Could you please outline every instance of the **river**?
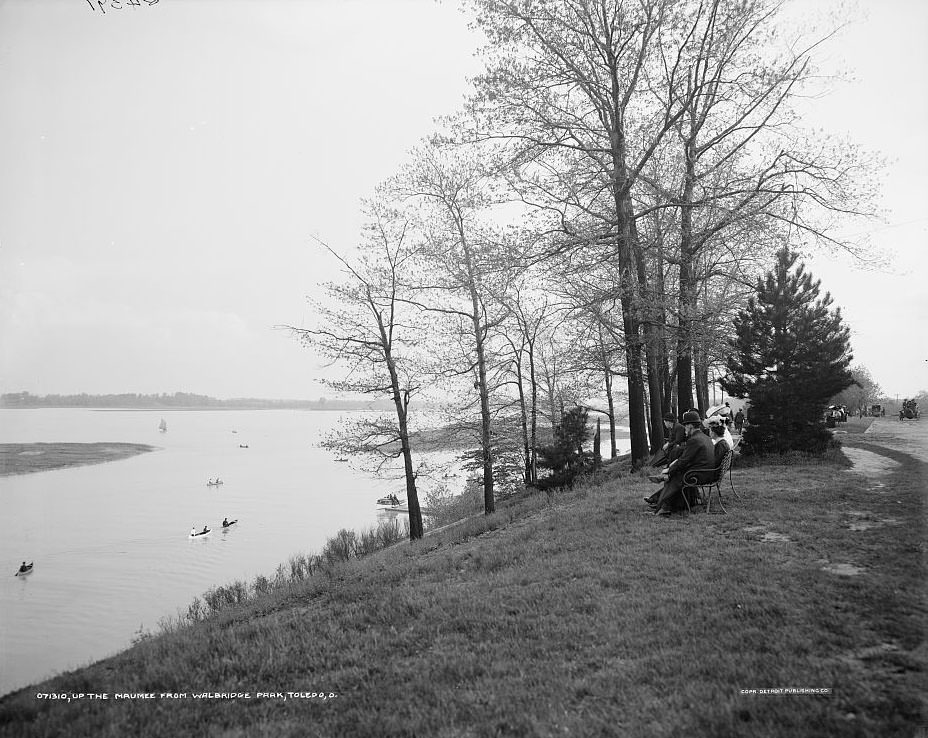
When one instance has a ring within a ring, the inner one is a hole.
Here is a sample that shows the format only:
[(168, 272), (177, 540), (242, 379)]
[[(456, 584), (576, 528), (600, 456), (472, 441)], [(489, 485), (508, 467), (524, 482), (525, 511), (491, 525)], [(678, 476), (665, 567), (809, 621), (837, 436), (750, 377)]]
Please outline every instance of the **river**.
[[(377, 524), (376, 497), (403, 487), (394, 480), (372, 479), (315, 445), (347, 413), (279, 410), (253, 411), (130, 411), (70, 409), (4, 410), (0, 410), (0, 443), (63, 442), (121, 442), (150, 444), (158, 450), (120, 461), (0, 478), (0, 694), (110, 655), (128, 646), (139, 628), (155, 632), (162, 618), (174, 616), (210, 587), (238, 580), (249, 582), (258, 574), (270, 576), (294, 554), (318, 551), (339, 528), (365, 529)], [(13, 576), (22, 560), (35, 561), (34, 573), (24, 578)], [(213, 528), (208, 538), (189, 540), (191, 526)], [(240, 522), (223, 533), (218, 529), (224, 515)], [(208, 488), (206, 480), (221, 474), (224, 485)], [(163, 434), (157, 429), (163, 416), (169, 429)]]

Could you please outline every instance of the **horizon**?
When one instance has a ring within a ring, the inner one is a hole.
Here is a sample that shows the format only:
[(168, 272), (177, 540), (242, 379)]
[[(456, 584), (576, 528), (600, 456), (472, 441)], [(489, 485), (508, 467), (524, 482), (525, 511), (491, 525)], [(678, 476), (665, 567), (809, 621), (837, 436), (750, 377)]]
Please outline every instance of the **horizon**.
[(109, 398), (132, 397), (143, 398), (170, 398), (184, 396), (222, 402), (247, 401), (256, 401), (272, 403), (298, 402), (303, 403), (349, 402), (379, 402), (389, 398), (338, 397), (337, 396), (321, 395), (315, 398), (305, 398), (294, 397), (282, 398), (247, 396), (224, 397), (213, 395), (183, 391), (165, 392), (87, 392), (48, 393), (37, 394), (24, 390), (0, 393), (0, 398), (25, 395), (31, 398), (41, 399), (48, 398), (71, 398), (76, 397)]

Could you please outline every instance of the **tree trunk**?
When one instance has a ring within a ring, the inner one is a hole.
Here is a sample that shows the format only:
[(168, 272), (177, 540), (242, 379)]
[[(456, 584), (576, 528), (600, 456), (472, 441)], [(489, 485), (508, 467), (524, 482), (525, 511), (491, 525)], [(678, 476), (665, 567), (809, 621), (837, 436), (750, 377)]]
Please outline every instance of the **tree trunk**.
[(647, 424), (650, 441), (650, 454), (656, 453), (663, 442), (661, 369), (661, 345), (663, 338), (659, 329), (658, 314), (661, 296), (653, 294), (650, 288), (645, 256), (642, 249), (636, 223), (629, 205), (631, 244), (632, 251), (635, 257), (638, 291), (641, 302), (640, 310), (643, 333), (647, 386), (646, 395), (646, 404)]
[(410, 540), (421, 539), (424, 535), (421, 510), (418, 499), (414, 469), (408, 431), (408, 394), (401, 390), (395, 364), (390, 350), (386, 332), (381, 321), (380, 327), (385, 349), (385, 357), (390, 377), (394, 403), (396, 411), (405, 473), (407, 499), (409, 510), (409, 532)]
[[(479, 298), (472, 281), (471, 286), (471, 295), (473, 311), (472, 320), (476, 346), (478, 380), (481, 411), (481, 436), (485, 514), (492, 514), (495, 510), (493, 467), (490, 424), (491, 420), (488, 392), (483, 327), (480, 317)], [(468, 269), (471, 270), (469, 250), (465, 247), (468, 263)]]
[(695, 177), (695, 166), (691, 144), (687, 141), (684, 147), (686, 166), (681, 203), (681, 222), (679, 284), (678, 304), (679, 308), (679, 334), (677, 344), (677, 390), (679, 414), (694, 407), (693, 390), (693, 372), (694, 334), (693, 318), (696, 308), (696, 289), (694, 267), (692, 212), (692, 205)]
[(608, 414), (610, 437), (610, 458), (617, 458), (617, 453), (615, 410), (614, 401), (612, 391), (612, 376), (611, 371), (606, 371), (605, 376), (606, 396), (609, 415)]
[(633, 207), (627, 186), (627, 174), (624, 153), (624, 144), (620, 130), (613, 133), (614, 142), (613, 149), (614, 179), (612, 185), (616, 211), (618, 261), (620, 272), (620, 286), (623, 330), (625, 334), (631, 456), (633, 466), (638, 467), (647, 460), (649, 447), (644, 409), (644, 379), (642, 371), (642, 353), (639, 309), (639, 297), (633, 240), (636, 235), (633, 225)]
[(708, 391), (708, 365), (705, 354), (701, 347), (697, 345), (695, 356), (695, 385), (697, 400), (697, 407), (703, 418), (710, 405)]
[(534, 362), (534, 341), (529, 343), (529, 363), (531, 394), (530, 427), (531, 465), (531, 484), (537, 482), (537, 416), (538, 388)]
[[(660, 222), (660, 216), (656, 211), (653, 218), (656, 237), (656, 250), (654, 287), (655, 297), (654, 311), (657, 328), (659, 373), (658, 377), (661, 389), (660, 413), (661, 417), (658, 426), (663, 429), (663, 416), (671, 410), (672, 389), (668, 364), (668, 332), (666, 282), (666, 276), (664, 266), (664, 240)], [(660, 443), (664, 443), (662, 431)]]
[(418, 498), (411, 449), (409, 444), (406, 408), (404, 407), (400, 412), (399, 405), (406, 405), (405, 395), (397, 404), (399, 427), (405, 474), (407, 499), (409, 510), (409, 530), (410, 540), (421, 539), (424, 534), (421, 509)]
[(520, 420), (523, 445), (524, 477), (524, 482), (528, 485), (532, 483), (531, 464), (531, 452), (529, 436), (527, 411), (522, 370), (521, 358), (516, 360), (516, 374), (520, 413)]

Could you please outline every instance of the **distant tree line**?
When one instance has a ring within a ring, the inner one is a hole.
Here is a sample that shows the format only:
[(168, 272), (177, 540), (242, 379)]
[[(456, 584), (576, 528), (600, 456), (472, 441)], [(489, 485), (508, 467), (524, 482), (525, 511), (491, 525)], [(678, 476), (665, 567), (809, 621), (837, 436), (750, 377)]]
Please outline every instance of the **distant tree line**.
[(34, 395), (26, 392), (0, 394), (0, 408), (68, 408), (173, 409), (285, 409), (371, 411), (384, 409), (386, 403), (369, 400), (349, 400), (320, 398), (316, 400), (282, 400), (251, 398), (236, 398), (223, 400), (203, 395), (183, 392), (152, 394), (124, 393), (99, 395), (86, 393), (65, 395), (60, 394)]

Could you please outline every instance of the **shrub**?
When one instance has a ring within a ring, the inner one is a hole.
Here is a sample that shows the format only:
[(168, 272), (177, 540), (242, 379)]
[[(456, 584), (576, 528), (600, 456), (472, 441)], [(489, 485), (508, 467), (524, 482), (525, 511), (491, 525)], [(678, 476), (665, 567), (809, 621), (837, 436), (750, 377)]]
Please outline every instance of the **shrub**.
[(433, 526), (438, 527), (452, 523), (483, 511), (484, 505), (482, 482), (473, 478), (467, 481), (464, 493), (457, 495), (452, 494), (447, 486), (443, 485), (424, 493), (424, 507), (429, 511), (428, 515)]
[(321, 557), (325, 562), (330, 564), (349, 561), (356, 553), (358, 546), (358, 539), (357, 535), (353, 530), (341, 529), (335, 536), (327, 541), (322, 552)]
[(253, 590), (256, 596), (261, 596), (268, 593), (272, 587), (272, 582), (262, 575), (257, 575), (253, 584)]

